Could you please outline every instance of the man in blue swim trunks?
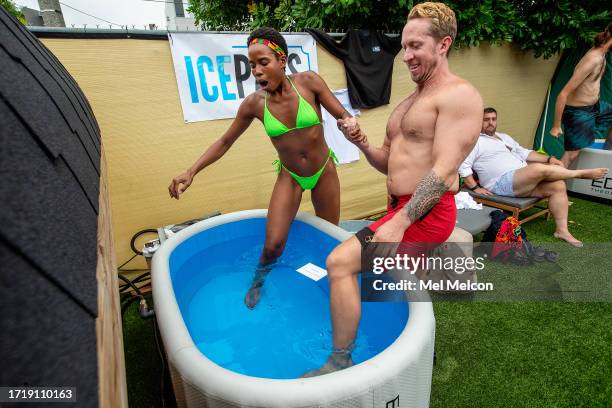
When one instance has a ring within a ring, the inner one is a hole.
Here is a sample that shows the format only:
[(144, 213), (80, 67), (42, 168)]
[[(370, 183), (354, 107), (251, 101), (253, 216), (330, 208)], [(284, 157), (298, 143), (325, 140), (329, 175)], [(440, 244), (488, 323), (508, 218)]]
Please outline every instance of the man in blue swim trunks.
[[(578, 247), (582, 246), (581, 242), (572, 236), (568, 229), (568, 199), (564, 180), (570, 178), (598, 179), (605, 176), (609, 170), (604, 168), (576, 170), (566, 169), (561, 161), (552, 156), (544, 155), (522, 147), (509, 135), (497, 131), (497, 111), (493, 108), (489, 107), (484, 109), (482, 129), (476, 145), (460, 167), (459, 172), (468, 188), (480, 194), (489, 195), (493, 194), (514, 197), (540, 197), (549, 199), (549, 208), (555, 220), (556, 228), (554, 236)], [(478, 183), (473, 176), (474, 171), (479, 177)]]
[[(600, 83), (606, 71), (606, 56), (612, 46), (612, 23), (610, 23), (603, 32), (597, 34), (594, 39), (594, 46), (583, 57), (576, 66), (573, 75), (557, 97), (555, 108), (555, 118), (550, 134), (558, 138), (564, 132), (565, 152), (561, 160), (566, 168), (578, 157), (580, 150), (593, 144), (595, 131), (599, 129), (607, 130), (607, 136), (606, 149), (612, 149), (612, 104), (604, 100), (600, 100)], [(563, 123), (564, 131), (560, 128)]]

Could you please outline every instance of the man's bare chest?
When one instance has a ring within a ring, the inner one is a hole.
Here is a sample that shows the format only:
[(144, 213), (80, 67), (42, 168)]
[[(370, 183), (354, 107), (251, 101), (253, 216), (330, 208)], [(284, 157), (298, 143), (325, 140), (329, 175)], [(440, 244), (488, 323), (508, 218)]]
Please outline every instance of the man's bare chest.
[(437, 116), (437, 109), (435, 103), (429, 98), (414, 98), (410, 97), (405, 101), (394, 111), (389, 120), (388, 127), (389, 136), (392, 142), (396, 139), (401, 139), (408, 142), (425, 142), (433, 140)]

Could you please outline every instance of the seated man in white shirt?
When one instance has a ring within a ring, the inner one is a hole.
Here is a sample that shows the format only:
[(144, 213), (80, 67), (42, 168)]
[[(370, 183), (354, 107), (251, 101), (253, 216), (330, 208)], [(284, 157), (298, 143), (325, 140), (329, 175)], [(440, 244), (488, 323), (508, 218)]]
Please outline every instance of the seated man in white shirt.
[[(609, 170), (605, 168), (574, 170), (566, 169), (561, 161), (552, 156), (544, 155), (522, 147), (509, 135), (497, 132), (497, 113), (495, 108), (485, 108), (481, 133), (476, 145), (459, 168), (459, 173), (464, 179), (466, 186), (475, 192), (486, 195), (492, 194), (515, 197), (532, 197), (549, 198), (549, 208), (555, 220), (556, 226), (555, 237), (566, 241), (579, 248), (583, 244), (571, 235), (567, 225), (568, 203), (565, 180), (571, 178), (596, 179), (604, 177)], [(472, 177), (474, 171), (478, 175), (479, 183)]]

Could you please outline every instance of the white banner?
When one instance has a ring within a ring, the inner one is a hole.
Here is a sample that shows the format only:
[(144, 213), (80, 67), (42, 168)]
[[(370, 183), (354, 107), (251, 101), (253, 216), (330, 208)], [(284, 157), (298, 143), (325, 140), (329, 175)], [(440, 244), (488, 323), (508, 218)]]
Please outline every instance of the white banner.
[[(234, 118), (243, 99), (255, 90), (256, 84), (249, 65), (247, 45), (248, 34), (168, 33), (169, 40), (185, 122), (191, 122), (229, 118)], [(289, 50), (287, 69), (288, 74), (310, 70), (318, 72), (316, 45), (314, 39), (308, 34), (283, 35), (287, 42)]]
[[(339, 164), (344, 164), (359, 160), (359, 149), (345, 138), (343, 134), (337, 127), (337, 121), (325, 108), (321, 106), (321, 110), (324, 130), (324, 136), (327, 144), (335, 153), (338, 159)], [(348, 112), (354, 116), (360, 116), (360, 111), (352, 108), (347, 88), (342, 90), (333, 91), (334, 95)]]

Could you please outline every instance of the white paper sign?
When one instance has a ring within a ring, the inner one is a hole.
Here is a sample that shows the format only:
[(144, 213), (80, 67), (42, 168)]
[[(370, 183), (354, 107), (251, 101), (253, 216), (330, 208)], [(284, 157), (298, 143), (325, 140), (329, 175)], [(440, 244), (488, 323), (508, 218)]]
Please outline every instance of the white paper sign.
[(309, 263), (296, 270), (298, 272), (311, 279), (318, 281), (327, 275), (327, 271), (326, 270), (315, 265), (311, 263)]
[[(249, 65), (247, 44), (248, 34), (170, 33), (168, 35), (183, 113), (185, 122), (191, 122), (229, 118), (234, 118), (244, 98), (255, 91), (256, 84)], [(315, 40), (308, 34), (283, 35), (288, 45), (289, 53), (287, 67), (287, 74), (308, 71), (318, 71), (318, 65)]]

